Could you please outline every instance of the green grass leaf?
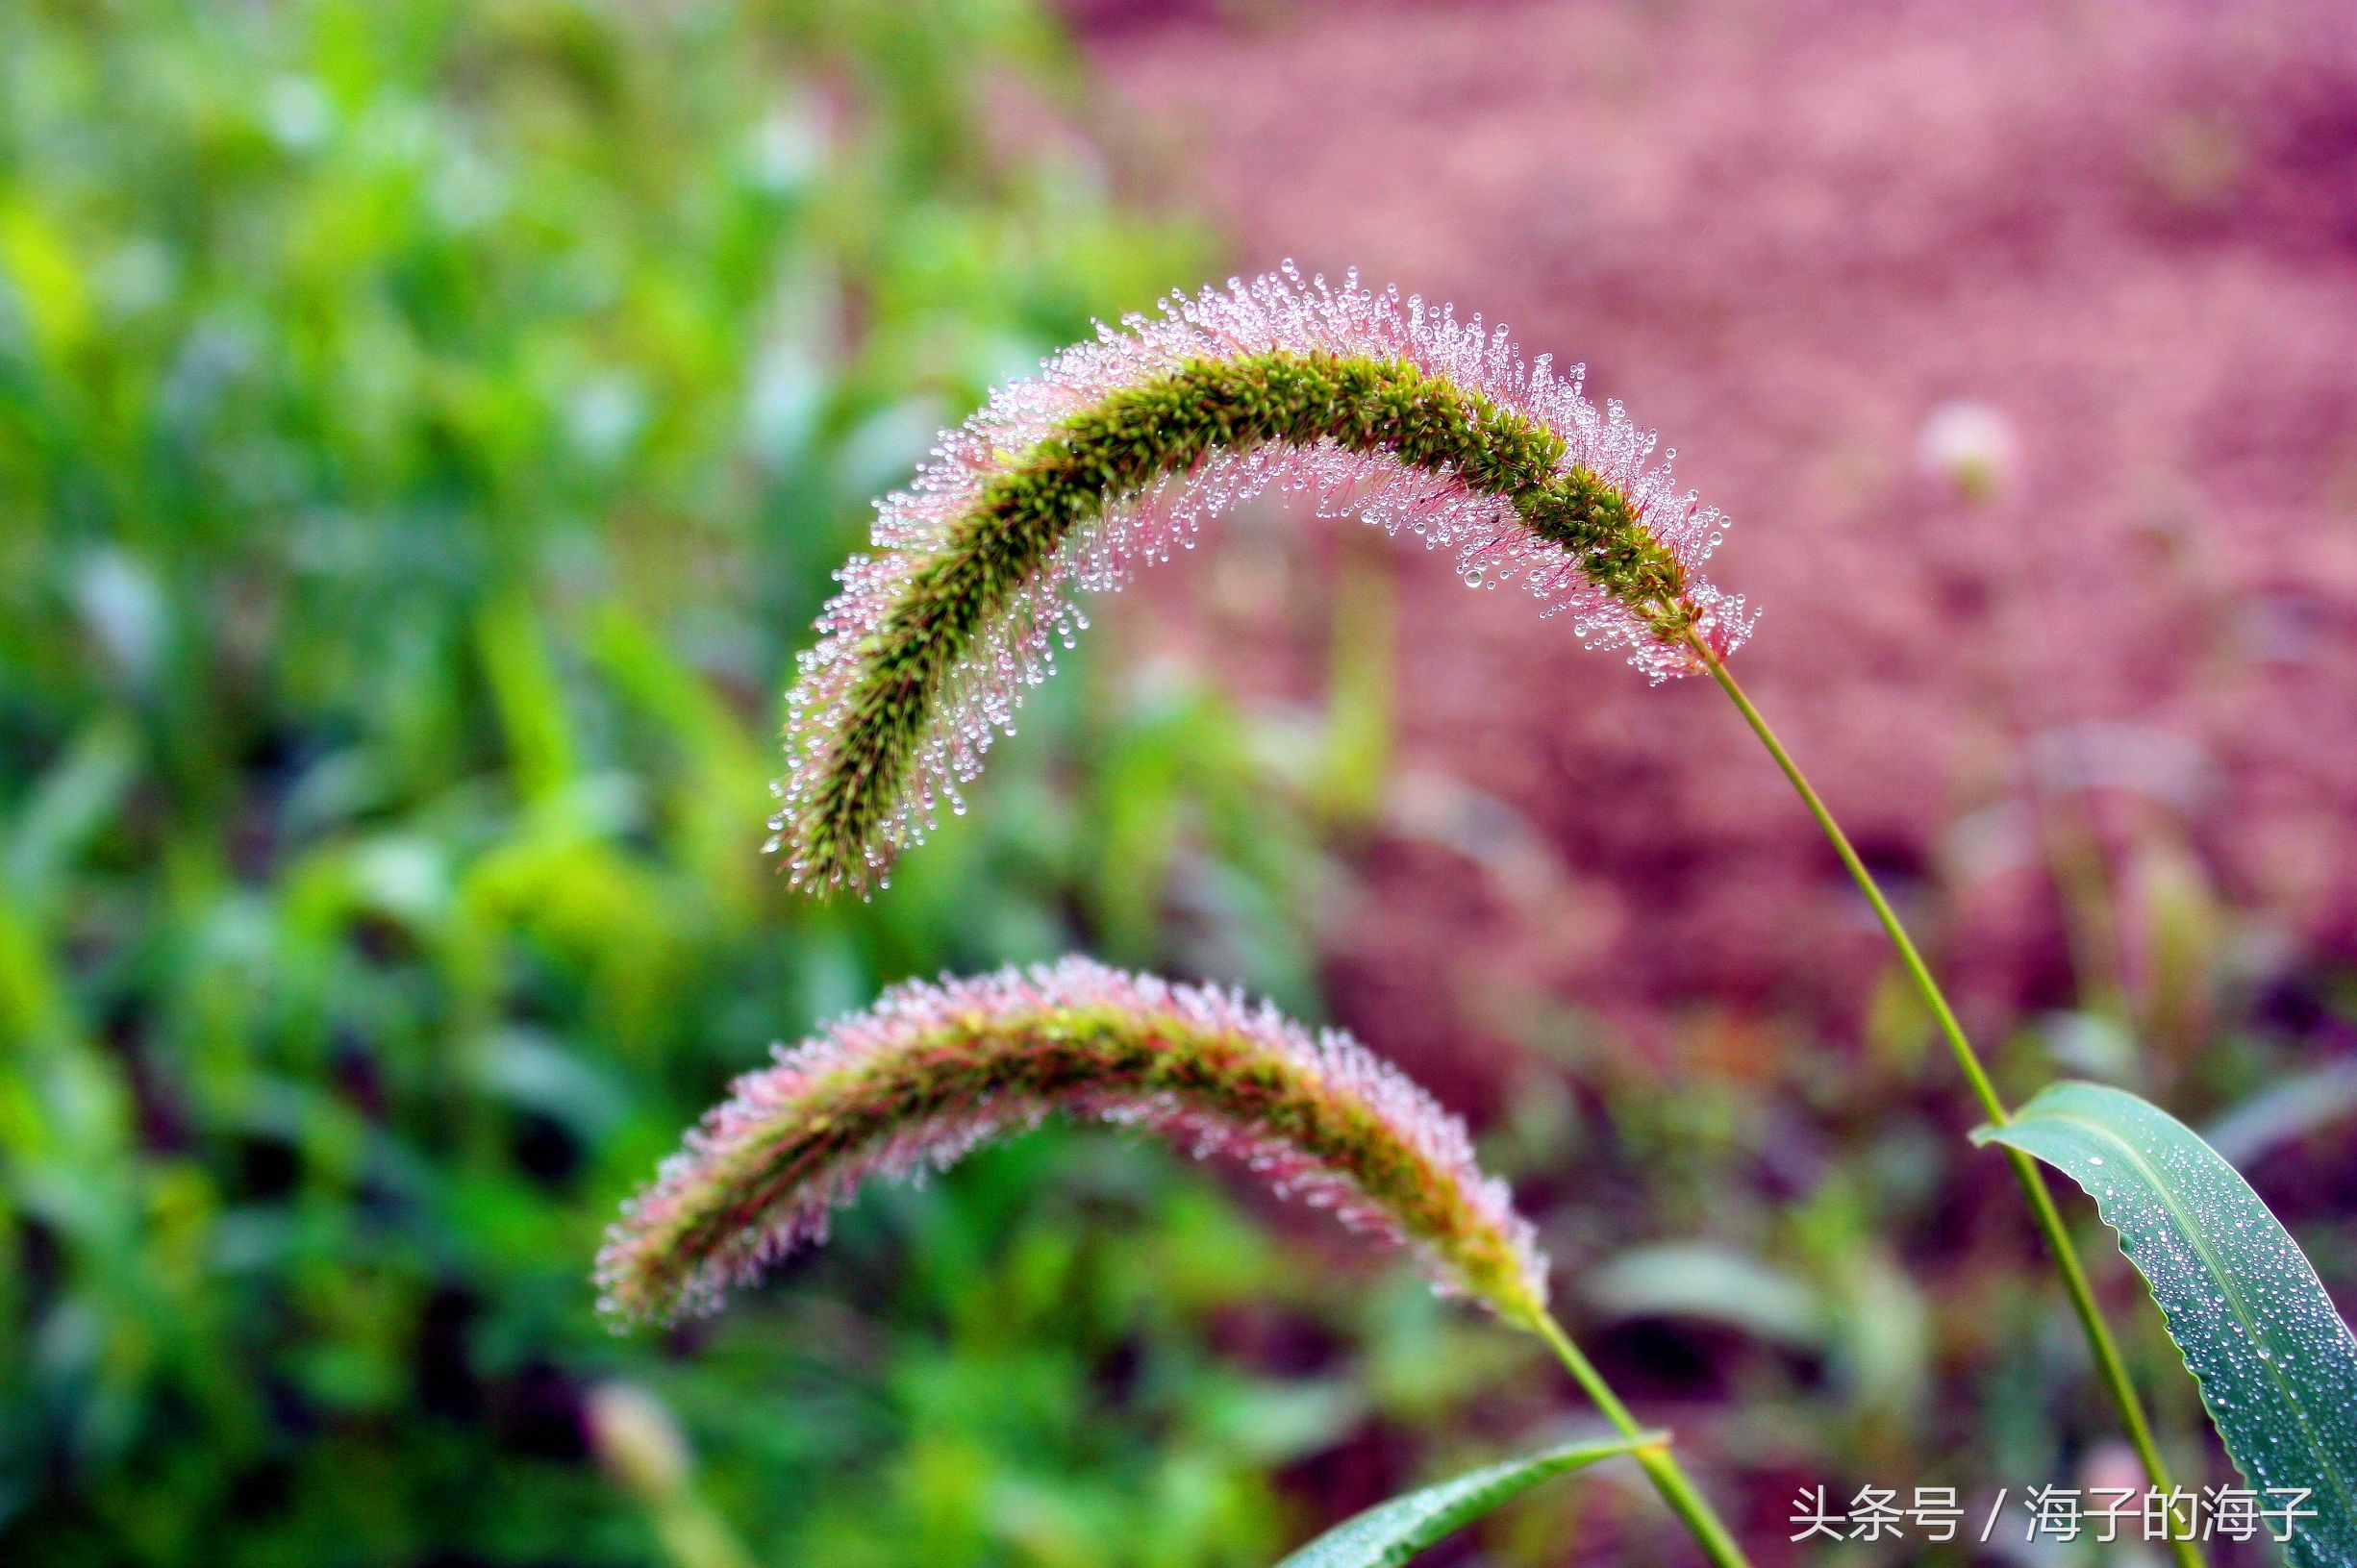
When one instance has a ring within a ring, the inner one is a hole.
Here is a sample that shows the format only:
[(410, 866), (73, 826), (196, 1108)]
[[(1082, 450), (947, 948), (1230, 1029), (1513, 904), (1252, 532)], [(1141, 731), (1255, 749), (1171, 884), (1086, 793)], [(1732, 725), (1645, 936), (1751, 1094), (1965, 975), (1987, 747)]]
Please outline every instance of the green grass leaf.
[(1641, 1437), (1569, 1445), (1490, 1466), (1418, 1491), (1395, 1497), (1359, 1514), (1285, 1558), (1278, 1568), (1399, 1568), (1448, 1534), (1545, 1480), (1609, 1458), (1667, 1443), (1667, 1433), (1648, 1433)]
[[(2298, 1520), (2288, 1552), (2302, 1566), (2357, 1563), (2357, 1345), (2302, 1252), (2241, 1176), (2189, 1128), (2134, 1094), (2074, 1082), (2048, 1087), (2007, 1127), (1978, 1129), (1974, 1141), (2004, 1143), (2055, 1165), (2095, 1198), (2102, 1219), (2119, 1233), (2123, 1251), (2146, 1280), (2225, 1446), (2254, 1488), (2305, 1488), (2315, 1517)], [(2291, 1500), (2275, 1495), (2261, 1502), (2281, 1508)]]

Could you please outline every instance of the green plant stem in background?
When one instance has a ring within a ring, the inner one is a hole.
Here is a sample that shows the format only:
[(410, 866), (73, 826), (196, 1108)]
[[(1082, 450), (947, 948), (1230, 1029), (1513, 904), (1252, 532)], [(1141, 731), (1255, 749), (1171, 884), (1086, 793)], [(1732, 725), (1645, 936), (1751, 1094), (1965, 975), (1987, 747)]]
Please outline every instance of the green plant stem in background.
[[(1688, 1529), (1716, 1568), (1748, 1568), (1748, 1560), (1721, 1520), (1680, 1465), (1671, 1447), (1665, 1445), (1640, 1447), (1632, 1453), (1666, 1503)], [(1541, 1310), (1533, 1314), (1528, 1326), (1545, 1341), (1586, 1394), (1617, 1431), (1632, 1441), (1642, 1443), (1648, 1434), (1552, 1315)]]
[[(1731, 699), (1803, 802), (1871, 907), (1991, 1122), (2002, 1129), (2014, 1120), (1953, 1009), (1892, 906), (1816, 790), (1725, 665), (1697, 636), (1689, 638), (1705, 667)], [(2094, 1299), (2090, 1282), (2050, 1193), (2030, 1157), (2009, 1147), (2004, 1151), (2060, 1274), (2106, 1387), (2153, 1486), (2165, 1492), (2174, 1485), (2123, 1360)], [(2172, 1552), (2183, 1568), (2202, 1568), (2203, 1558), (2194, 1542), (2171, 1541)]]

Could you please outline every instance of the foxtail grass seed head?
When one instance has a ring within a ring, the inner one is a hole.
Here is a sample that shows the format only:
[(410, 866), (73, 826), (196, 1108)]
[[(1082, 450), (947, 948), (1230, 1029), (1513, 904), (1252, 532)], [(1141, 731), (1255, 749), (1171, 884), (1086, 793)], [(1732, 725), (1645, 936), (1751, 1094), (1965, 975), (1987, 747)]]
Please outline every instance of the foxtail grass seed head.
[(1241, 994), (1133, 976), (1075, 957), (1056, 964), (941, 983), (906, 983), (739, 1081), (611, 1230), (596, 1267), (602, 1309), (617, 1320), (667, 1319), (715, 1307), (726, 1289), (826, 1233), (831, 1213), (870, 1178), (945, 1168), (980, 1143), (1035, 1127), (1052, 1112), (1151, 1131), (1196, 1154), (1239, 1158), (1279, 1191), (1335, 1210), (1347, 1224), (1412, 1248), (1438, 1288), (1477, 1298), (1516, 1323), (1533, 1323), (1544, 1307), (1545, 1264), (1503, 1184), (1479, 1171), (1464, 1126), (1403, 1075), (1341, 1033), (1313, 1033)]
[(868, 886), (959, 798), (1022, 698), (1087, 624), (1072, 591), (1116, 589), (1135, 569), (1191, 546), (1200, 521), (1265, 490), (1305, 496), (1326, 515), (1352, 515), (1450, 552), (1470, 585), (1520, 582), (1593, 647), (1622, 649), (1656, 681), (1698, 667), (1691, 636), (1726, 655), (1748, 634), (1750, 616), (1700, 576), (1725, 519), (1673, 485), (1668, 463), (1615, 402), (1600, 410), (1581, 393), (1582, 371), (1524, 358), (1501, 330), (1398, 294), (1302, 278), (1292, 268), (1166, 303), (1054, 357), (944, 437), (909, 488), (881, 500), (870, 551), (846, 563), (789, 698), (788, 759), (772, 842), (803, 887)]

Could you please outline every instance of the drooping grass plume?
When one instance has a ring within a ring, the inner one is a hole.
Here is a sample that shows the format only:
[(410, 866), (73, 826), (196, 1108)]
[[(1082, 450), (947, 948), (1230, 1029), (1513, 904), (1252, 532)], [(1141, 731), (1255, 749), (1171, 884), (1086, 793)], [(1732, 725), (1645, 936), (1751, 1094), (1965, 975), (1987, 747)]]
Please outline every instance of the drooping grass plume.
[(826, 1233), (830, 1214), (870, 1178), (948, 1166), (981, 1142), (1033, 1127), (1054, 1112), (1148, 1130), (1198, 1154), (1241, 1158), (1280, 1191), (1336, 1210), (1346, 1223), (1412, 1248), (1439, 1288), (1477, 1298), (1524, 1327), (1544, 1317), (1545, 1264), (1502, 1183), (1479, 1172), (1464, 1126), (1405, 1077), (1341, 1033), (1314, 1034), (1240, 994), (1133, 976), (1075, 957), (1051, 965), (942, 983), (906, 983), (739, 1081), (610, 1232), (596, 1267), (603, 1309), (619, 1320), (663, 1319), (714, 1307), (727, 1287)]
[(880, 501), (871, 552), (846, 563), (791, 693), (774, 840), (797, 884), (812, 889), (872, 884), (979, 770), (984, 751), (1085, 622), (1070, 592), (1116, 588), (1138, 565), (1169, 558), (1206, 518), (1267, 489), (1310, 496), (1325, 514), (1352, 514), (1454, 553), (1460, 573), (1476, 585), (1518, 579), (1595, 647), (1621, 648), (1656, 680), (1697, 668), (1694, 637), (1723, 656), (1747, 635), (1748, 615), (1699, 574), (1725, 519), (1682, 491), (1617, 403), (1599, 410), (1581, 393), (1581, 372), (1524, 359), (1503, 333), (1412, 298), (1303, 279), (1291, 269), (1182, 298), (1059, 354), (946, 436), (909, 488)]

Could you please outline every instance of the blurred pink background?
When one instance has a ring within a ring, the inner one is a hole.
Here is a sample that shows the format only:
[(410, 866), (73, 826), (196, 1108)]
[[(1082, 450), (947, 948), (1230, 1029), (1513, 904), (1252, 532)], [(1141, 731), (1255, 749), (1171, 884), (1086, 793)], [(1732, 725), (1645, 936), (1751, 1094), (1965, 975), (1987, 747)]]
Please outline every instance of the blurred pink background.
[[(1548, 4), (1079, 7), (1087, 49), (1133, 123), (1121, 128), (1166, 198), (1206, 209), (1240, 240), (1239, 267), (1348, 268), (1510, 324), (1526, 348), (1589, 364), (1591, 389), (1660, 430), (1684, 480), (1736, 521), (1712, 575), (1766, 612), (1738, 668), (1877, 865), (1939, 892), (1934, 924), (1980, 1025), (2069, 1002), (2075, 988), (2035, 808), (2059, 799), (2096, 827), (2112, 882), (2184, 876), (2249, 917), (2244, 940), (2260, 968), (2357, 949), (2351, 824), (2357, 794), (2357, 8), (2328, 4)], [(1483, 1024), (1502, 976), (1636, 1019), (1693, 996), (1781, 1006), (1844, 1027), (1885, 957), (1837, 865), (1718, 693), (1693, 681), (1657, 691), (1505, 595), (1469, 595), (1438, 561), (1400, 560), (1402, 784), (1337, 946), (1337, 1005), (1380, 1046), (1412, 1063)], [(2021, 460), (2003, 495), (1976, 508), (1918, 460), (1926, 420), (1957, 399), (1990, 406), (2014, 426)], [(1476, 876), (1435, 812), (1504, 856)], [(2131, 981), (2144, 938), (2131, 897), (2113, 946)], [(1266, 668), (1262, 648), (1231, 664), (1247, 684)]]

